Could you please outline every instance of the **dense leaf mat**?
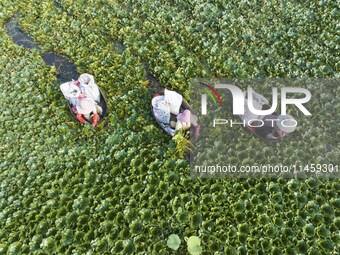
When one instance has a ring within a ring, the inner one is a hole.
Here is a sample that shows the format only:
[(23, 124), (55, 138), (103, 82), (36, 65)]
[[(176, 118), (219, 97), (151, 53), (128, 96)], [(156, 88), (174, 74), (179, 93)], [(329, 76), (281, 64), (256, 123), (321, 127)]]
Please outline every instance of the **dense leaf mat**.
[[(194, 180), (190, 178), (188, 162), (178, 159), (175, 150), (175, 142), (165, 135), (152, 118), (149, 109), (150, 96), (146, 70), (162, 83), (188, 96), (190, 77), (339, 77), (338, 28), (339, 12), (335, 1), (182, 1), (135, 1), (65, 0), (55, 1), (5, 0), (0, 2), (0, 141), (0, 254), (187, 254), (184, 237), (200, 236), (204, 254), (282, 254), (337, 254), (339, 249), (340, 205), (338, 180), (264, 180), (260, 179)], [(276, 162), (275, 153), (281, 151), (280, 156), (293, 156), (292, 161), (311, 162), (335, 162), (339, 160), (339, 130), (335, 128), (339, 118), (339, 88), (313, 88), (323, 104), (310, 104), (311, 111), (326, 113), (317, 115), (316, 120), (323, 123), (299, 133), (294, 143), (286, 142), (274, 153), (266, 146), (240, 129), (227, 150), (235, 160)], [(20, 28), (34, 38), (44, 52), (53, 51), (72, 60), (77, 66), (79, 73), (86, 72), (93, 74), (100, 87), (105, 90), (111, 111), (104, 124), (94, 131), (73, 121), (58, 87), (56, 69), (45, 65), (39, 52), (16, 45), (6, 33), (4, 24), (18, 12)], [(167, 239), (172, 234), (177, 234), (183, 242), (175, 252), (167, 246)], [(266, 149), (238, 154), (246, 142), (250, 142), (253, 148), (261, 146)], [(303, 148), (311, 148), (306, 154)]]

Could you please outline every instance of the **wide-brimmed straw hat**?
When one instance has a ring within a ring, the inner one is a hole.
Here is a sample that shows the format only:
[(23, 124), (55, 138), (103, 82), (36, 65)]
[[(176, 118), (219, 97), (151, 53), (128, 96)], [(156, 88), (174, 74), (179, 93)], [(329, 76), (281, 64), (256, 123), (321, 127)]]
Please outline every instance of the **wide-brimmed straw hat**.
[(88, 114), (92, 112), (96, 113), (96, 109), (95, 102), (93, 99), (89, 98), (84, 98), (80, 100), (79, 100), (77, 105), (76, 108), (78, 112), (78, 113), (83, 114)]
[(276, 123), (277, 128), (281, 131), (286, 133), (290, 133), (294, 131), (295, 131), (297, 123), (295, 119), (292, 116), (288, 115), (279, 115), (277, 119), (279, 120)]

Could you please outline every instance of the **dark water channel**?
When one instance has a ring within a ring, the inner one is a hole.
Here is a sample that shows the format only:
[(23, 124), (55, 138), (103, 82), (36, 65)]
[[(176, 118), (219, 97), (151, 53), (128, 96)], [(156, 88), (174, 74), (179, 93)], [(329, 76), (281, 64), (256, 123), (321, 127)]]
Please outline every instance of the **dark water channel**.
[[(8, 21), (5, 25), (6, 30), (7, 34), (11, 37), (16, 44), (23, 47), (27, 49), (33, 49), (39, 51), (44, 61), (47, 66), (55, 66), (57, 70), (57, 78), (60, 83), (66, 82), (72, 80), (72, 79), (77, 80), (79, 76), (76, 66), (72, 63), (66, 58), (57, 54), (54, 52), (43, 52), (40, 46), (35, 42), (33, 38), (23, 31), (20, 27), (18, 22), (19, 18), (19, 13), (18, 13)], [(151, 73), (148, 68), (148, 65), (146, 65), (146, 77), (149, 81), (149, 91), (154, 94), (163, 92), (165, 86), (160, 83)], [(121, 53), (125, 51), (125, 47), (122, 42), (114, 41), (112, 47), (116, 49), (117, 53)], [(56, 8), (63, 8), (58, 1), (55, 1)]]
[(5, 24), (5, 27), (8, 34), (13, 40), (16, 44), (22, 46), (27, 49), (34, 49), (40, 51), (41, 55), (47, 66), (55, 66), (57, 70), (57, 77), (60, 83), (69, 81), (73, 79), (77, 80), (79, 76), (76, 66), (68, 60), (68, 59), (53, 52), (42, 53), (41, 48), (37, 43), (35, 43), (33, 38), (26, 33), (20, 29), (18, 22), (19, 15), (17, 13), (10, 21)]

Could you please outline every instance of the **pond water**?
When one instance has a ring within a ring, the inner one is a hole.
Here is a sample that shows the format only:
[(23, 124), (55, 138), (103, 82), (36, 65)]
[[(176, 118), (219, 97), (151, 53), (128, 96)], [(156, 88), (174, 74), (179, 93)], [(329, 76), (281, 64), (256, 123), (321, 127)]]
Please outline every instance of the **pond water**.
[(60, 82), (66, 82), (72, 80), (72, 79), (77, 80), (79, 76), (79, 74), (75, 65), (70, 62), (67, 58), (60, 56), (55, 53), (51, 52), (47, 52), (49, 53), (45, 53), (42, 55), (43, 59), (48, 66), (54, 66), (57, 68), (58, 72), (57, 77)]
[(9, 22), (5, 24), (6, 32), (7, 30), (8, 35), (12, 37), (12, 38), (16, 44), (28, 49), (33, 49), (40, 50), (40, 49), (39, 45), (34, 42), (33, 38), (28, 35), (25, 33), (19, 28), (18, 21), (17, 21), (19, 16), (17, 13)]
[(62, 9), (62, 7), (61, 3), (57, 0), (55, 0), (54, 3), (56, 8), (61, 9)]
[[(77, 80), (79, 76), (76, 66), (68, 60), (68, 59), (53, 52), (49, 52), (45, 53), (40, 53), (47, 66), (55, 66), (57, 70), (57, 77), (60, 83), (72, 80), (72, 79)], [(8, 34), (13, 40), (16, 44), (22, 46), (27, 49), (33, 49), (41, 51), (41, 47), (36, 43), (35, 43), (33, 38), (26, 33), (20, 29), (18, 22), (19, 14), (16, 14), (9, 22), (4, 25)]]
[(124, 44), (121, 42), (117, 40), (115, 40), (114, 42), (113, 40), (112, 46), (116, 53), (121, 54), (125, 51), (126, 48)]

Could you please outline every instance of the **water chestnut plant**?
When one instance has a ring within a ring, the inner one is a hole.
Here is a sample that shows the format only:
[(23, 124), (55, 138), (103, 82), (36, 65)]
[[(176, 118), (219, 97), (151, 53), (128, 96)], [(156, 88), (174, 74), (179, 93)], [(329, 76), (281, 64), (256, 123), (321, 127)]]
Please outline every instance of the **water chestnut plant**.
[[(179, 91), (189, 102), (190, 78), (228, 77), (339, 78), (337, 21), (338, 9), (335, 1), (234, 1), (216, 1), (208, 3), (199, 0), (187, 1), (146, 1), (11, 0), (3, 0), (0, 4), (0, 138), (0, 254), (247, 254), (337, 254), (339, 247), (339, 181), (335, 179), (236, 179), (191, 179), (187, 154), (190, 149), (200, 148), (201, 144), (190, 145), (186, 137), (169, 138), (157, 125), (150, 113), (150, 102), (152, 94), (165, 87)], [(293, 139), (274, 146), (265, 145), (240, 128), (222, 140), (210, 143), (220, 150), (220, 155), (205, 152), (201, 158), (228, 158), (231, 164), (280, 164), (284, 161), (290, 164), (339, 163), (338, 103), (339, 85), (323, 86), (311, 83), (305, 84), (314, 97), (307, 105), (314, 117), (304, 120), (297, 112), (291, 111), (301, 124)], [(59, 88), (60, 66), (46, 64), (42, 55), (52, 52), (72, 62), (79, 73), (87, 72), (93, 74), (99, 86), (105, 91), (110, 111), (105, 123), (95, 130), (80, 126), (71, 117)], [(14, 17), (21, 34), (26, 34), (40, 49), (24, 47), (7, 28)], [(259, 90), (269, 91), (268, 84)]]

